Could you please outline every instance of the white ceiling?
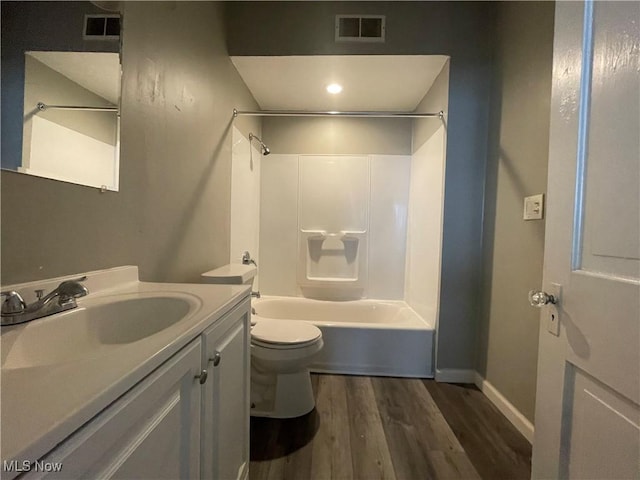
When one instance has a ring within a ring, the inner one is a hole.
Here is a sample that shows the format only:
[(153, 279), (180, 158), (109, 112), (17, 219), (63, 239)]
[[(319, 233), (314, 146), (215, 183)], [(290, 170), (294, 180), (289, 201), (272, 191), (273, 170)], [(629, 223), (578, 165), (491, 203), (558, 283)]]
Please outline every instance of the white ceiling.
[(26, 53), (41, 62), (92, 92), (104, 98), (116, 106), (120, 96), (120, 68), (119, 57), (118, 53), (94, 52), (62, 52), (32, 51)]
[[(413, 111), (429, 89), (447, 61), (447, 56), (401, 55), (348, 55), (344, 56), (233, 56), (231, 60), (262, 110), (379, 111)], [(338, 83), (343, 86), (343, 91), (336, 95), (328, 94), (326, 86), (332, 83)]]

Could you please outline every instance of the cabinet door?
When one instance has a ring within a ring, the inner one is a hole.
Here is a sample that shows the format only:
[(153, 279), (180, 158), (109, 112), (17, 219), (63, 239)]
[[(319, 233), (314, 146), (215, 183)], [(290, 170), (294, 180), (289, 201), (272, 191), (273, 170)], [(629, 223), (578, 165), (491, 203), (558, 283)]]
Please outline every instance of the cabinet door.
[(249, 333), (250, 303), (248, 299), (240, 305), (208, 330), (204, 332), (205, 360), (210, 375), (203, 392), (202, 473), (202, 479), (228, 480), (244, 478), (248, 475), (249, 452), (249, 378), (250, 372)]
[(25, 478), (42, 478), (143, 479), (195, 479), (199, 477), (201, 387), (195, 376), (200, 373), (201, 359), (201, 342), (198, 338), (178, 353), (42, 459), (43, 464), (62, 463), (62, 470), (56, 473), (30, 472)]

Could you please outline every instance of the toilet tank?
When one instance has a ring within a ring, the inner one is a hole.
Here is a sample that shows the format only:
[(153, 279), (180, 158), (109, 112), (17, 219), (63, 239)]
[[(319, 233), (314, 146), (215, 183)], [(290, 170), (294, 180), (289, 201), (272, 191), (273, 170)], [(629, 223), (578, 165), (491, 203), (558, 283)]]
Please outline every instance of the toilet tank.
[(201, 274), (201, 279), (202, 283), (217, 284), (252, 284), (253, 280), (257, 273), (257, 269), (254, 265), (234, 264), (229, 264)]

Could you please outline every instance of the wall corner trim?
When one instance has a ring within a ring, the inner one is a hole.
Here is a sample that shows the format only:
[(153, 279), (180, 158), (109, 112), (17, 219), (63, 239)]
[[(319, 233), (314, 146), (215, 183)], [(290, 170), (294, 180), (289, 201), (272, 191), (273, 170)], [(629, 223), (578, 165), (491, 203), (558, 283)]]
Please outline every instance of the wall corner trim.
[(474, 370), (468, 369), (436, 369), (435, 380), (439, 382), (450, 383), (459, 383), (476, 384), (476, 377), (478, 374)]
[(482, 392), (496, 407), (532, 445), (534, 436), (534, 425), (512, 404), (488, 381), (481, 376), (478, 372), (475, 372), (475, 377), (473, 382)]

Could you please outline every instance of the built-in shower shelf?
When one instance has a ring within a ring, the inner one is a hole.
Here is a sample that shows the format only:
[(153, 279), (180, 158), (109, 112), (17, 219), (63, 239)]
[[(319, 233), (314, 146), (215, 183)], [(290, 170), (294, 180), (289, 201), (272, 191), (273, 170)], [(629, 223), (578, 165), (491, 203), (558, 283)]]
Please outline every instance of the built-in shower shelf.
[(308, 277), (309, 280), (313, 280), (315, 282), (321, 282), (342, 283), (352, 283), (357, 281), (359, 279), (355, 278), (347, 278), (325, 277)]
[(327, 238), (338, 238), (343, 241), (357, 241), (359, 237), (357, 236), (367, 233), (364, 231), (344, 231), (332, 233), (322, 230), (301, 230), (305, 234), (309, 234), (308, 238), (311, 240), (323, 240)]
[(297, 281), (300, 287), (331, 287), (364, 289), (367, 281), (367, 252), (370, 185), (370, 161), (368, 156), (360, 155), (300, 155), (299, 160), (299, 188)]
[(300, 260), (298, 274), (298, 281), (301, 286), (345, 286), (362, 288), (366, 279), (366, 244), (367, 232), (362, 230), (343, 230), (334, 232), (323, 230), (312, 230), (300, 229)]

